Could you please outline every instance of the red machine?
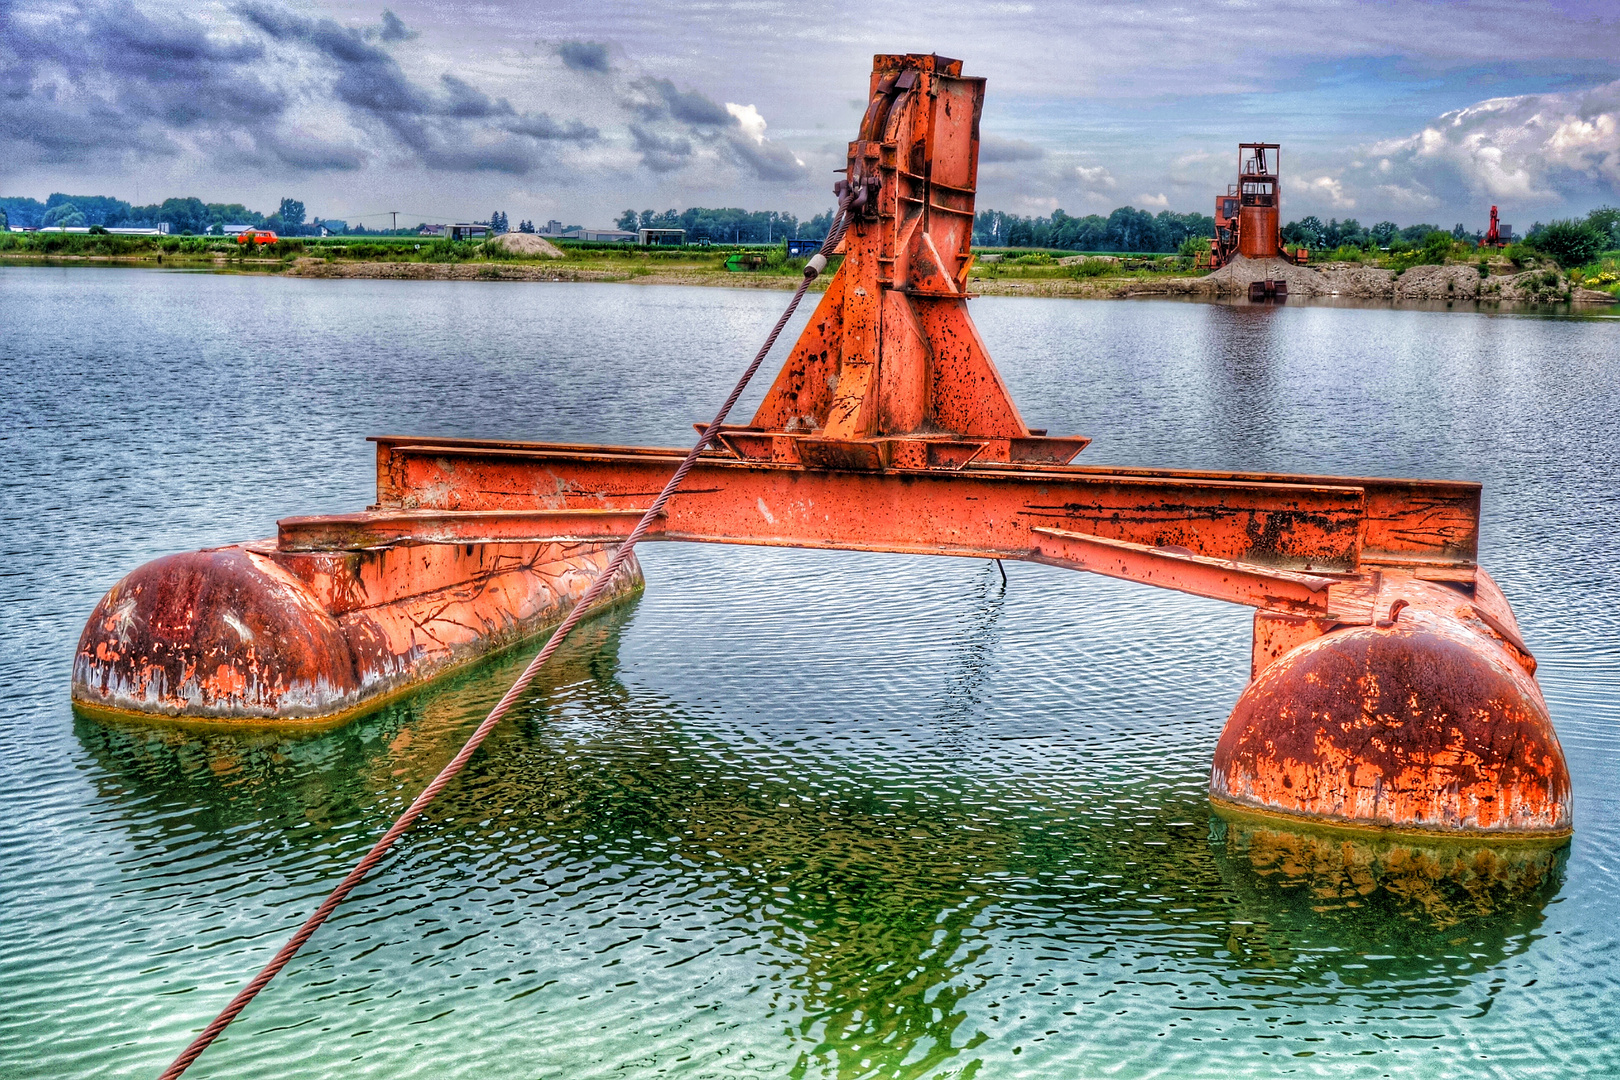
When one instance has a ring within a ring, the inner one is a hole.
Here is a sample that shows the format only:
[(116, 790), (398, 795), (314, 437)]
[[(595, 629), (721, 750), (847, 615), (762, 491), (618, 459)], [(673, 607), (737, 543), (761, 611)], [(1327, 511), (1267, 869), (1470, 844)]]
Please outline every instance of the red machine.
[(1491, 205), (1489, 229), (1480, 244), (1480, 248), (1499, 248), (1505, 246), (1500, 234), (1499, 225), (1498, 209), (1496, 205)]
[(242, 244), (252, 243), (258, 245), (277, 243), (278, 237), (275, 232), (265, 229), (247, 229), (237, 235), (237, 243)]
[[(849, 145), (846, 181), (855, 199), (843, 262), (750, 424), (724, 427), (646, 539), (1034, 560), (1255, 607), (1251, 678), (1216, 748), (1210, 796), (1225, 808), (1349, 825), (1560, 840), (1571, 831), (1569, 774), (1510, 607), (1476, 560), (1481, 488), (1475, 483), (1069, 465), (1089, 439), (1050, 436), (1021, 418), (967, 311), (983, 79), (962, 76), (960, 62), (929, 55), (878, 55), (857, 140)], [(274, 540), (166, 557), (138, 569), (114, 586), (88, 620), (73, 668), (73, 699), (93, 711), (257, 723), (340, 719), (558, 621), (684, 458), (682, 450), (391, 436), (378, 438), (376, 507), (354, 514), (283, 519)], [(1236, 213), (1238, 251), (1275, 250), (1276, 174), (1257, 143)], [(620, 591), (640, 585), (633, 563)]]
[(1251, 259), (1281, 258), (1300, 265), (1308, 263), (1308, 251), (1303, 247), (1291, 250), (1283, 245), (1280, 234), (1280, 144), (1253, 143), (1239, 145), (1239, 178), (1236, 184), (1228, 185), (1228, 193), (1215, 197), (1215, 236), (1211, 238), (1209, 253), (1198, 257), (1194, 265), (1217, 270), (1238, 255)]

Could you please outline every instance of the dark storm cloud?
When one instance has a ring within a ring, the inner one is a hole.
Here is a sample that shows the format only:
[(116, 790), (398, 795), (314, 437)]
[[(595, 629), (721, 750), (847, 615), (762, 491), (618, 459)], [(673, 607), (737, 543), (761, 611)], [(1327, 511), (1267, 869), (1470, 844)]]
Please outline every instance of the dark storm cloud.
[(514, 118), (505, 124), (506, 130), (538, 140), (549, 141), (564, 141), (582, 143), (594, 141), (600, 137), (600, 131), (577, 120), (562, 123), (545, 114), (528, 113)]
[(771, 181), (785, 181), (801, 179), (807, 175), (806, 166), (786, 147), (766, 141), (758, 141), (743, 135), (727, 139), (727, 145), (736, 161), (750, 170), (760, 179)]
[(1042, 148), (1024, 140), (1002, 138), (991, 135), (986, 135), (981, 138), (980, 147), (980, 162), (988, 164), (1038, 160), (1046, 156), (1046, 151)]
[[(280, 114), (287, 104), (286, 94), (254, 69), (265, 53), (260, 42), (220, 42), (189, 21), (155, 18), (128, 7), (66, 7), (37, 12), (0, 0), (0, 142), (29, 144), (48, 160), (71, 162), (108, 149), (129, 149), (164, 140), (162, 133), (141, 130), (149, 125), (181, 129), (214, 123), (254, 125)], [(88, 92), (89, 84), (102, 84), (98, 92)]]
[(668, 79), (645, 77), (631, 83), (632, 97), (628, 104), (646, 120), (669, 118), (691, 125), (717, 127), (734, 126), (736, 122), (724, 107), (697, 91), (681, 91)]
[(763, 121), (752, 108), (744, 110), (757, 125), (757, 130), (746, 130), (731, 107), (725, 106), (697, 91), (679, 89), (670, 79), (647, 76), (629, 82), (625, 107), (640, 119), (629, 126), (633, 142), (645, 166), (655, 172), (668, 172), (680, 168), (695, 154), (694, 142), (712, 145), (727, 159), (764, 181), (779, 182), (803, 179), (807, 173), (804, 165), (790, 150), (763, 138)]
[(359, 117), (384, 125), (428, 167), (450, 171), (490, 171), (520, 175), (539, 167), (547, 157), (539, 144), (558, 141), (588, 142), (597, 138), (598, 131), (581, 123), (561, 124), (544, 113), (518, 112), (506, 98), (495, 98), (454, 75), (444, 74), (433, 91), (409, 79), (389, 50), (366, 41), (363, 33), (329, 19), (304, 17), (262, 2), (239, 5), (237, 12), (277, 43), (299, 45), (324, 61), (334, 95)]
[(235, 7), (247, 33), (230, 38), (212, 34), (200, 21), (148, 13), (127, 3), (86, 1), (66, 6), (36, 7), (0, 0), (0, 152), (64, 163), (85, 162), (119, 153), (174, 154), (183, 138), (209, 156), (261, 165), (278, 163), (297, 170), (346, 170), (364, 167), (378, 150), (378, 143), (341, 130), (342, 122), (312, 131), (306, 122), (295, 137), (281, 129), (301, 102), (339, 105), (343, 119), (363, 129), (377, 125), (393, 135), (402, 149), (430, 167), (464, 171), (529, 172), (553, 157), (545, 144), (590, 142), (600, 137), (597, 129), (578, 121), (559, 121), (544, 113), (522, 111), (451, 74), (425, 86), (407, 76), (383, 43), (398, 43), (416, 36), (391, 12), (384, 12), (380, 27), (357, 29), (257, 0)]
[[(409, 63), (439, 58), (412, 44), (423, 36), (388, 9), (372, 25), (351, 26), (288, 0), (235, 0), (202, 16), (172, 0), (0, 0), (0, 157), (13, 167), (89, 167), (122, 174), (133, 159), (159, 159), (171, 168), (249, 171), (264, 176), (419, 166), (454, 173), (522, 176), (539, 173), (567, 183), (638, 161), (652, 175), (704, 169), (722, 184), (740, 179), (782, 184), (804, 179), (806, 166), (786, 147), (765, 137), (766, 120), (754, 107), (729, 104), (656, 73), (615, 68), (608, 45), (579, 36), (554, 45), (532, 76), (511, 84), (510, 97), (463, 71), (424, 75)], [(525, 105), (537, 99), (573, 103), (583, 116), (560, 116)], [(490, 52), (496, 65), (510, 61)]]
[(635, 148), (640, 153), (643, 164), (652, 171), (661, 173), (673, 171), (685, 166), (695, 151), (692, 143), (684, 137), (662, 135), (640, 124), (632, 123), (628, 126)]
[(413, 39), (418, 36), (417, 32), (408, 30), (404, 23), (391, 10), (385, 9), (382, 14), (380, 28), (366, 32), (377, 40), (389, 43), (398, 43)]
[(595, 42), (575, 41), (567, 41), (556, 47), (557, 54), (567, 68), (576, 72), (604, 74), (610, 71), (608, 48), (605, 44)]

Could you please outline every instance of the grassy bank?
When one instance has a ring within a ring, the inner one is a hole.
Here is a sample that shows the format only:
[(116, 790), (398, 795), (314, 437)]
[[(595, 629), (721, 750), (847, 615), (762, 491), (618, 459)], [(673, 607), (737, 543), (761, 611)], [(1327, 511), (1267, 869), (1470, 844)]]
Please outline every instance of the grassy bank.
[[(408, 237), (292, 238), (254, 247), (219, 237), (158, 237), (47, 233), (0, 233), (0, 262), (147, 264), (228, 272), (289, 273), (298, 276), (607, 281), (790, 288), (800, 277), (805, 260), (788, 258), (783, 245), (726, 245), (647, 248), (617, 244), (557, 241), (562, 258), (516, 254), (495, 243)], [(986, 294), (1116, 296), (1148, 294), (1202, 276), (1188, 256), (980, 248), (971, 272), (972, 290)], [(1620, 296), (1620, 252), (1606, 252), (1584, 265), (1565, 270), (1524, 244), (1489, 253), (1436, 232), (1423, 245), (1396, 245), (1388, 250), (1349, 248), (1311, 253), (1313, 267), (1380, 269), (1400, 277), (1417, 266), (1474, 266), (1482, 277), (1540, 271), (1549, 296), (1576, 286)], [(727, 269), (742, 262), (746, 270)]]
[[(791, 285), (801, 276), (805, 259), (788, 257), (783, 245), (720, 245), (647, 248), (617, 244), (556, 241), (563, 258), (515, 254), (492, 242), (400, 237), (356, 238), (292, 238), (254, 248), (220, 237), (142, 237), (52, 233), (0, 234), (0, 261), (98, 262), (129, 263), (268, 273), (292, 271), (300, 276), (368, 276), (397, 266), (400, 276), (500, 277), (554, 276), (579, 280), (703, 280), (713, 284)], [(1172, 257), (1126, 257), (1012, 249), (980, 249), (972, 273), (976, 285), (1053, 281), (1106, 278), (1137, 280), (1191, 273), (1191, 260)], [(740, 262), (745, 269), (729, 269), (727, 264)]]

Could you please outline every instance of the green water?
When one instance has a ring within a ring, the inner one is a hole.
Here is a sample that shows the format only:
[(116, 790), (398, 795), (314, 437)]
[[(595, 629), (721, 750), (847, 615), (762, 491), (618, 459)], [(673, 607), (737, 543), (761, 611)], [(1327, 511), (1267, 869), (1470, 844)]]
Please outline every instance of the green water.
[[(1030, 424), (1096, 436), (1095, 462), (1467, 477), (1487, 484), (1483, 560), (1516, 605), (1576, 779), (1577, 837), (1563, 852), (1401, 848), (1230, 825), (1211, 815), (1204, 793), (1215, 737), (1247, 675), (1247, 611), (1045, 567), (986, 563), (859, 554), (648, 545), (646, 595), (591, 623), (430, 814), (192, 1073), (220, 1077), (1568, 1076), (1617, 1074), (1616, 724), (1620, 707), (1614, 506), (1620, 329), (1615, 322), (1430, 312), (984, 299), (973, 311)], [(738, 290), (337, 282), (11, 269), (0, 271), (0, 306), (18, 315), (0, 342), (4, 541), (0, 596), (0, 1076), (153, 1076), (249, 977), (456, 748), (527, 658), (514, 653), (335, 731), (297, 736), (99, 722), (72, 714), (65, 689), (74, 640), (95, 598), (125, 571), (161, 552), (267, 534), (277, 515), (357, 509), (371, 499), (367, 433), (386, 431), (678, 444), (721, 395), (782, 299)]]

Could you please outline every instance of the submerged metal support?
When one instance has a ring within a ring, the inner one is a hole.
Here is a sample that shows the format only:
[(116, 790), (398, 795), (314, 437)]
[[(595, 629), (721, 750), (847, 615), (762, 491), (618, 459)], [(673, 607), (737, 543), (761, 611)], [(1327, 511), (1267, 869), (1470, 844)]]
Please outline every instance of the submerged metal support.
[[(723, 428), (645, 539), (844, 549), (1024, 560), (1111, 576), (1255, 607), (1251, 675), (1217, 748), (1210, 794), (1220, 806), (1350, 826), (1559, 839), (1571, 831), (1569, 774), (1509, 605), (1477, 563), (1480, 488), (1476, 483), (1074, 466), (1085, 436), (1052, 437), (1025, 424), (970, 319), (966, 302), (983, 80), (962, 77), (959, 61), (910, 54), (876, 57), (866, 113), (839, 190), (854, 209), (841, 265), (751, 423)], [(557, 620), (651, 504), (684, 456), (677, 450), (392, 436), (377, 438), (377, 504), (365, 513), (284, 519), (275, 541), (160, 559), (115, 585), (87, 624), (74, 671), (74, 700), (98, 708), (207, 719), (269, 721), (339, 717)]]

